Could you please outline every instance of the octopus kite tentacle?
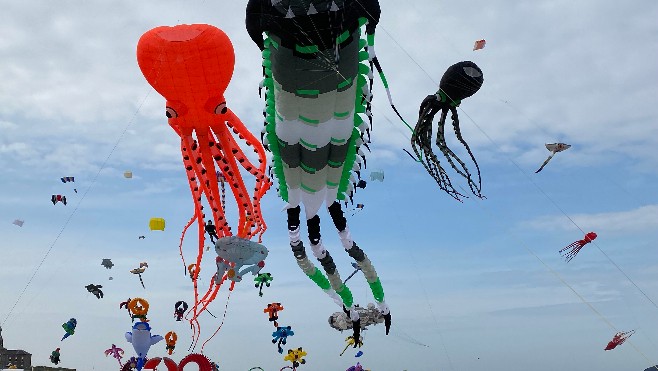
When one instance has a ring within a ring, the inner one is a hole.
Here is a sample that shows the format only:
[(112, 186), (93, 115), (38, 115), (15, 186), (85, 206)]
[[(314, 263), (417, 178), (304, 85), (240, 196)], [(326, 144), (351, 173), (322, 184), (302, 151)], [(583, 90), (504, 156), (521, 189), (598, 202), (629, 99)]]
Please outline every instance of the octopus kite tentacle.
[[(472, 193), (480, 198), (484, 198), (481, 192), (481, 179), (480, 168), (470, 147), (462, 137), (457, 109), (462, 100), (476, 93), (483, 84), (483, 73), (474, 62), (465, 61), (456, 64), (448, 68), (441, 79), (440, 88), (435, 95), (431, 95), (425, 98), (420, 107), (418, 121), (412, 135), (411, 142), (413, 150), (418, 160), (435, 180), (441, 189), (460, 202), (466, 196), (457, 191), (453, 185), (447, 173), (434, 153), (432, 147), (432, 122), (436, 113), (441, 112), (437, 130), (436, 145), (448, 162), (452, 169), (465, 179)], [(445, 122), (449, 111), (450, 113), (454, 132), (456, 137), (466, 150), (477, 171), (477, 183), (473, 178), (467, 166), (447, 145), (445, 133)]]
[[(386, 334), (389, 334), (391, 323), (391, 317), (390, 310), (384, 300), (384, 293), (382, 285), (374, 267), (366, 254), (353, 240), (343, 212), (338, 202), (334, 202), (328, 209), (338, 233), (342, 244), (345, 250), (355, 261), (360, 270), (362, 271), (370, 287), (376, 301), (379, 307), (380, 312), (384, 315)], [(354, 311), (358, 315), (358, 312)]]
[(179, 242), (179, 254), (181, 257), (184, 269), (184, 272), (187, 273), (187, 267), (183, 253), (182, 248), (184, 237), (188, 228), (193, 224), (197, 218), (195, 213), (190, 219), (183, 229)]
[[(440, 165), (440, 161), (433, 152), (431, 147), (432, 127), (432, 121), (437, 109), (430, 107), (423, 108), (418, 122), (412, 135), (411, 141), (413, 150), (419, 160), (428, 172), (436, 181), (440, 188), (454, 198), (458, 200), (465, 196), (457, 191), (453, 186), (449, 177), (444, 168)], [(440, 122), (445, 122), (446, 113), (442, 112)], [(431, 96), (425, 99), (429, 99), (435, 96)]]

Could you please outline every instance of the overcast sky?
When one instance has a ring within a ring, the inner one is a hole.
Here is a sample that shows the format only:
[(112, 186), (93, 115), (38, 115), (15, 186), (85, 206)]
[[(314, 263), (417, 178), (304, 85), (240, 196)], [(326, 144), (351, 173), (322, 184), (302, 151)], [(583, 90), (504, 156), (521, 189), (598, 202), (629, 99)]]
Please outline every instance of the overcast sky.
[[(642, 370), (658, 362), (658, 193), (658, 3), (649, 0), (621, 3), (598, 1), (505, 1), (381, 0), (382, 14), (375, 43), (397, 107), (409, 122), (415, 122), (420, 101), (436, 91), (445, 68), (464, 59), (477, 63), (485, 73), (483, 89), (460, 105), (461, 130), (480, 164), (485, 201), (471, 198), (460, 204), (441, 191), (423, 168), (402, 151), (409, 148), (409, 130), (395, 118), (379, 81), (375, 83), (373, 143), (367, 170), (384, 170), (385, 182), (371, 182), (355, 198), (366, 207), (348, 220), (355, 240), (366, 251), (380, 275), (393, 318), (392, 334), (385, 337), (382, 325), (367, 330), (361, 359), (351, 350), (340, 357), (346, 335), (328, 327), (327, 318), (338, 309), (297, 267), (289, 247), (282, 201), (271, 191), (263, 200), (263, 215), (269, 227), (262, 242), (271, 250), (265, 268), (276, 278), (261, 299), (249, 278), (231, 293), (225, 323), (203, 351), (224, 370), (279, 369), (287, 364), (271, 342), (273, 327), (261, 309), (274, 300), (284, 304), (279, 323), (295, 330), (285, 349), (302, 346), (309, 354), (302, 370), (344, 370), (358, 361), (371, 370)], [(192, 286), (178, 254), (179, 235), (194, 210), (181, 159), (179, 139), (166, 122), (163, 98), (149, 86), (139, 70), (135, 55), (137, 41), (144, 32), (161, 25), (208, 23), (223, 29), (233, 41), (236, 57), (235, 75), (225, 95), (228, 105), (255, 134), (261, 129), (263, 101), (258, 96), (261, 54), (244, 29), (244, 1), (131, 1), (93, 2), (61, 1), (3, 2), (0, 14), (0, 255), (0, 318), (5, 347), (32, 352), (34, 365), (47, 365), (50, 352), (61, 346), (61, 366), (85, 370), (116, 370), (119, 364), (102, 353), (114, 343), (132, 355), (132, 348), (123, 337), (132, 324), (118, 304), (130, 297), (143, 297), (151, 303), (149, 318), (155, 333), (178, 332), (179, 340), (173, 358), (179, 361), (187, 352), (192, 334), (187, 323), (173, 321), (174, 302), (193, 302)], [(344, 277), (351, 273), (350, 258), (343, 252), (327, 214), (322, 212), (324, 240)], [(567, 265), (557, 251), (593, 230), (599, 237)], [(364, 278), (357, 276), (349, 282), (357, 302), (364, 305), (373, 300)], [(544, 145), (553, 142), (570, 143), (572, 149), (556, 155), (540, 174), (533, 173), (549, 154)], [(617, 330), (638, 330), (627, 343), (611, 352), (602, 350)], [(206, 313), (201, 318), (203, 343), (221, 323)], [(78, 321), (76, 334), (60, 343), (62, 324), (74, 316)], [(224, 287), (210, 310), (221, 319), (228, 293)], [(149, 262), (142, 289), (138, 278), (128, 272), (142, 261)], [(166, 218), (165, 232), (148, 231), (150, 217)], [(98, 300), (83, 287), (91, 283), (104, 285), (105, 298)], [(211, 255), (202, 267), (202, 285), (207, 285), (213, 271)], [(194, 231), (183, 245), (188, 261), (194, 255)], [(51, 194), (66, 194), (68, 206), (50, 203)], [(163, 341), (152, 348), (149, 356), (166, 355)], [(111, 258), (116, 265), (109, 271), (100, 265), (102, 258)], [(472, 51), (474, 40), (487, 39), (484, 50)], [(75, 176), (75, 184), (60, 182), (61, 176)], [(466, 187), (464, 180), (450, 172), (454, 183)], [(16, 218), (26, 221), (22, 227), (11, 224)], [(133, 179), (122, 177), (125, 170), (133, 171)]]

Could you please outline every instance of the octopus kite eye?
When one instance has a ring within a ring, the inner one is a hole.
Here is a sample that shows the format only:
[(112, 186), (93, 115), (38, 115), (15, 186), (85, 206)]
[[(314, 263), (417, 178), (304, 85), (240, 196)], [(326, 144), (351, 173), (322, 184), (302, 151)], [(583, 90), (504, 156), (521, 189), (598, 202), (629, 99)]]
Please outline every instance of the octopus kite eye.
[(169, 118), (174, 118), (178, 117), (178, 115), (176, 111), (172, 108), (170, 107), (166, 107), (166, 117)]
[(215, 109), (215, 114), (225, 114), (227, 111), (227, 107), (226, 102), (221, 102), (223, 103), (218, 104)]

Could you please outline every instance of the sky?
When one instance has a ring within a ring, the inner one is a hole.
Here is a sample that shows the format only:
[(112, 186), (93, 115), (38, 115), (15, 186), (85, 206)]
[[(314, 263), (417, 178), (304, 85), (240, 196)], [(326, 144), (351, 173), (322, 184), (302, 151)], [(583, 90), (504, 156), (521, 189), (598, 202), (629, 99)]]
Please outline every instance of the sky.
[[(375, 44), (397, 108), (409, 122), (415, 122), (420, 101), (436, 91), (443, 71), (456, 62), (471, 59), (485, 72), (481, 91), (461, 103), (461, 130), (479, 162), (484, 200), (471, 197), (460, 203), (443, 193), (423, 168), (408, 157), (410, 131), (393, 115), (380, 81), (375, 81), (372, 142), (367, 171), (384, 170), (384, 182), (370, 182), (355, 198), (366, 207), (348, 218), (354, 239), (370, 257), (382, 281), (394, 324), (388, 337), (380, 324), (365, 331), (364, 356), (355, 359), (352, 349), (340, 357), (347, 335), (328, 327), (327, 318), (339, 308), (300, 271), (290, 251), (282, 202), (272, 190), (261, 201), (267, 229), (262, 242), (270, 249), (265, 268), (275, 279), (261, 298), (248, 277), (231, 293), (222, 327), (203, 352), (224, 370), (279, 369), (287, 364), (271, 342), (272, 325), (262, 311), (270, 301), (284, 303), (279, 322), (295, 330), (286, 348), (302, 347), (309, 353), (301, 370), (344, 370), (358, 361), (370, 370), (641, 370), (658, 363), (658, 254), (658, 171), (658, 3), (646, 0), (625, 4), (597, 1), (508, 1), (380, 0), (382, 11)], [(177, 331), (179, 339), (173, 359), (182, 359), (193, 336), (188, 324), (172, 318), (176, 300), (193, 301), (191, 280), (184, 273), (178, 247), (182, 229), (192, 215), (193, 205), (181, 159), (179, 138), (166, 123), (163, 98), (148, 85), (137, 65), (135, 53), (138, 38), (152, 27), (206, 22), (224, 30), (234, 43), (236, 67), (226, 94), (227, 104), (255, 134), (261, 130), (263, 102), (259, 97), (260, 53), (244, 28), (245, 1), (140, 1), (87, 2), (63, 1), (4, 2), (0, 18), (0, 179), (0, 318), (5, 347), (32, 352), (34, 365), (47, 365), (50, 352), (60, 346), (62, 366), (84, 370), (116, 370), (119, 364), (102, 353), (114, 343), (130, 354), (133, 347), (123, 339), (132, 324), (119, 302), (138, 296), (150, 302), (149, 320), (156, 334)], [(323, 240), (345, 278), (352, 269), (327, 214), (322, 211)], [(219, 327), (229, 292), (224, 286), (210, 309), (219, 319), (203, 313), (201, 344)], [(599, 236), (567, 264), (557, 251), (593, 230)], [(359, 274), (348, 283), (359, 304), (374, 301), (365, 281)], [(557, 154), (540, 174), (533, 173), (549, 154), (544, 145), (553, 142), (571, 143), (570, 150)], [(611, 352), (602, 350), (616, 331), (637, 330), (627, 343)], [(73, 316), (79, 321), (74, 335), (60, 343), (63, 323)], [(201, 284), (206, 286), (213, 272), (212, 251), (202, 265)], [(194, 255), (195, 232), (189, 233), (182, 247), (188, 260)], [(166, 218), (166, 231), (148, 231), (150, 217)], [(106, 296), (99, 300), (84, 289), (89, 283), (102, 284)], [(127, 272), (147, 260), (143, 289), (137, 277)], [(69, 205), (51, 205), (51, 194), (66, 194)], [(165, 356), (163, 341), (152, 348), (149, 356)], [(472, 52), (474, 40), (487, 40), (486, 48)], [(115, 265), (110, 271), (100, 265), (102, 258), (111, 258)], [(467, 187), (458, 175), (448, 171), (455, 184)], [(75, 184), (60, 182), (62, 176), (75, 176)], [(16, 218), (26, 221), (22, 227), (11, 224)], [(133, 179), (122, 177), (125, 170), (133, 171)], [(456, 145), (449, 124), (449, 144)]]

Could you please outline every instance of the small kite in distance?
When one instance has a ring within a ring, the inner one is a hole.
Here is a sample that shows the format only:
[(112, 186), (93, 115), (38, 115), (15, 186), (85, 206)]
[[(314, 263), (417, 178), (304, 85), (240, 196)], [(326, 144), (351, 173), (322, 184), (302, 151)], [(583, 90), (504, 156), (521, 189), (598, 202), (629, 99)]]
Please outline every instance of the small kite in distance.
[(74, 334), (76, 326), (77, 326), (77, 321), (75, 318), (71, 318), (70, 320), (63, 324), (62, 323), (62, 328), (66, 331), (65, 335), (61, 338), (62, 341), (68, 337)]
[(50, 360), (53, 364), (57, 365), (60, 361), (60, 348), (56, 348), (51, 354), (50, 356)]
[(344, 354), (348, 347), (353, 346), (353, 348), (355, 348), (363, 346), (363, 338), (364, 337), (360, 336), (357, 341), (353, 336), (350, 336), (346, 338), (346, 345), (344, 349), (340, 354), (341, 357)]
[(286, 345), (288, 336), (293, 336), (295, 332), (291, 330), (291, 326), (284, 326), (282, 327), (277, 327), (276, 331), (272, 333), (273, 338), (272, 341), (273, 344), (277, 344), (277, 349), (280, 354), (283, 354), (283, 350), (282, 345)]
[(175, 309), (174, 316), (177, 322), (178, 321), (182, 321), (185, 312), (188, 308), (188, 304), (184, 301), (179, 301), (175, 303)]
[(112, 355), (118, 361), (121, 366), (121, 360), (122, 356), (123, 358), (124, 351), (123, 349), (118, 347), (114, 344), (112, 344), (112, 347), (104, 351), (105, 356)]
[(635, 333), (635, 329), (630, 331), (624, 332), (618, 332), (614, 335), (613, 339), (609, 342), (604, 350), (606, 351), (611, 350), (622, 344), (631, 336)]
[(573, 259), (578, 253), (582, 248), (585, 245), (592, 242), (593, 240), (597, 238), (597, 234), (594, 232), (588, 232), (581, 241), (579, 240), (572, 243), (560, 250), (560, 254), (564, 257), (567, 263)]
[(90, 284), (84, 287), (88, 290), (87, 291), (93, 294), (99, 299), (103, 298), (104, 295), (101, 289), (102, 287), (102, 285), (98, 285)]
[(301, 365), (299, 364), (305, 364), (306, 362), (304, 358), (307, 354), (308, 353), (302, 349), (304, 348), (300, 347), (296, 349), (290, 349), (288, 350), (288, 354), (284, 357), (284, 361), (291, 361), (292, 363), (293, 370), (294, 370)]
[(114, 265), (114, 263), (109, 258), (106, 258), (102, 259), (101, 265), (108, 269), (111, 269)]
[(139, 278), (140, 282), (143, 288), (145, 288), (143, 280), (141, 274), (144, 273), (148, 265), (146, 262), (141, 262), (138, 268), (135, 268), (129, 271), (131, 272), (129, 273), (136, 274), (140, 277)]
[(278, 327), (278, 312), (284, 309), (284, 307), (280, 304), (282, 303), (275, 302), (277, 303), (272, 303), (268, 304), (266, 308), (262, 310), (264, 313), (268, 313), (269, 317), (269, 321), (273, 323), (275, 327)]
[(66, 196), (61, 195), (57, 194), (58, 195), (53, 194), (51, 197), (51, 201), (53, 204), (54, 205), (58, 203), (58, 202), (62, 202), (65, 205), (67, 205), (67, 201)]
[(263, 285), (270, 288), (271, 283), (270, 283), (273, 279), (272, 275), (269, 273), (260, 273), (254, 278), (255, 286), (255, 287), (259, 288), (259, 296), (263, 297), (263, 291), (262, 293)]
[(473, 49), (473, 51), (479, 50), (484, 48), (486, 44), (486, 40), (483, 39), (475, 41)]
[(370, 180), (373, 181), (377, 180), (381, 182), (383, 182), (384, 178), (384, 171), (382, 170), (377, 170), (379, 171), (374, 171), (370, 173)]
[(15, 219), (12, 224), (13, 224), (19, 227), (22, 227), (24, 223), (24, 221), (19, 219)]
[(561, 152), (570, 148), (572, 146), (571, 145), (563, 143), (547, 143), (545, 145), (548, 150), (552, 152), (551, 153), (547, 159), (545, 160), (541, 166), (535, 173), (538, 173), (543, 170), (543, 169), (553, 157), (556, 153)]
[(132, 332), (125, 332), (125, 337), (128, 342), (132, 344), (136, 354), (138, 355), (136, 365), (138, 370), (142, 369), (147, 359), (147, 355), (150, 348), (153, 345), (164, 339), (161, 335), (152, 335), (150, 324), (147, 322), (136, 322), (132, 327)]
[(165, 334), (165, 340), (167, 353), (171, 356), (174, 350), (175, 350), (175, 346), (177, 341), (177, 335), (174, 331), (170, 331)]

